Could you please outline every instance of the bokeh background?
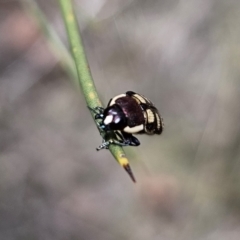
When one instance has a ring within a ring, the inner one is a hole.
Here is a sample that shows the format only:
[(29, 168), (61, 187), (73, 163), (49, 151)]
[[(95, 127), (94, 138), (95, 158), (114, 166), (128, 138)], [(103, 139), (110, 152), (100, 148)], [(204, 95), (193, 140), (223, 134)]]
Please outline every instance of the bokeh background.
[[(151, 99), (159, 109), (164, 119), (165, 129), (161, 136), (140, 136), (141, 146), (125, 148), (138, 183), (133, 184), (126, 173), (116, 162), (107, 150), (96, 152), (95, 148), (102, 142), (82, 96), (66, 70), (62, 65), (61, 50), (56, 50), (37, 23), (40, 18), (29, 9), (35, 1), (0, 0), (0, 240), (26, 239), (57, 240), (78, 239), (185, 240), (240, 240), (240, 93), (240, 0), (75, 0), (75, 6), (93, 77), (102, 100), (105, 104), (115, 95), (131, 90), (141, 93)], [(38, 4), (45, 19), (67, 47), (66, 35), (57, 0), (38, 0)]]

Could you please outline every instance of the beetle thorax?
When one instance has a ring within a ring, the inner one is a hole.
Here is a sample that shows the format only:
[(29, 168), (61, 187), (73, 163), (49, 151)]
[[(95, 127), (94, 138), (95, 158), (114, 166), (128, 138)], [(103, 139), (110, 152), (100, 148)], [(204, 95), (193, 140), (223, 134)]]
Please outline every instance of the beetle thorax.
[(123, 129), (126, 125), (127, 120), (125, 115), (120, 107), (116, 105), (114, 105), (105, 109), (104, 114), (103, 123), (104, 125), (109, 127), (112, 130), (119, 130)]

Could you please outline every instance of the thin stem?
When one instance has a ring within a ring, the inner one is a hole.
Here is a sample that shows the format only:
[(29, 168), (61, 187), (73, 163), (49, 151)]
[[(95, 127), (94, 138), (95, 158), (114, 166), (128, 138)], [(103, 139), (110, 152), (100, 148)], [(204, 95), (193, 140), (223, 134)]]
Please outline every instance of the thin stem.
[[(80, 86), (85, 98), (87, 104), (90, 108), (101, 107), (103, 106), (98, 96), (92, 77), (85, 53), (80, 33), (78, 29), (78, 26), (75, 14), (74, 14), (72, 2), (71, 0), (59, 0), (59, 4), (60, 4), (67, 32), (68, 38), (76, 67)], [(128, 173), (135, 183), (135, 179), (129, 165), (128, 159), (126, 157), (122, 147), (110, 143), (109, 149), (114, 157), (118, 162)], [(92, 114), (93, 118), (94, 116), (93, 112)]]

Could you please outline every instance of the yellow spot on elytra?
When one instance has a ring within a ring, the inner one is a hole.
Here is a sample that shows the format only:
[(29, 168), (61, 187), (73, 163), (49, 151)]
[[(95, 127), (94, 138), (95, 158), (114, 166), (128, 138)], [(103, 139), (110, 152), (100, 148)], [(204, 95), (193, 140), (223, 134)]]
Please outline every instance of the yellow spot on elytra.
[(147, 109), (147, 111), (146, 111), (148, 116), (147, 121), (148, 119), (148, 123), (153, 123), (155, 119), (155, 117), (153, 111), (149, 109)]

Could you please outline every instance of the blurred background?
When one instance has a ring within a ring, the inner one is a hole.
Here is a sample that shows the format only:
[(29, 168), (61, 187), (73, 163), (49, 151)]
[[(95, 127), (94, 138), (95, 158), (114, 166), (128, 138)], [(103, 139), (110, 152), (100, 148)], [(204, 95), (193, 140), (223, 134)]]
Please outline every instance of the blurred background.
[[(101, 138), (93, 122), (82, 95), (74, 84), (65, 64), (67, 58), (57, 39), (47, 36), (39, 25), (40, 18), (46, 19), (45, 25), (53, 36), (57, 34), (67, 48), (66, 35), (57, 0), (20, 1), (0, 0), (0, 7), (0, 236), (0, 240), (29, 239), (53, 240), (82, 239), (180, 240), (184, 239), (231, 240), (240, 239), (240, 82), (240, 4), (239, 0), (75, 0), (75, 6), (91, 70), (102, 101), (106, 104), (111, 97), (130, 90), (140, 93), (151, 99), (158, 108), (165, 122), (164, 133), (159, 136), (139, 136), (141, 147), (129, 147), (125, 149), (137, 181), (134, 185), (127, 174), (116, 162), (107, 150), (94, 151), (101, 142)], [(36, 15), (36, 9), (43, 12)]]

